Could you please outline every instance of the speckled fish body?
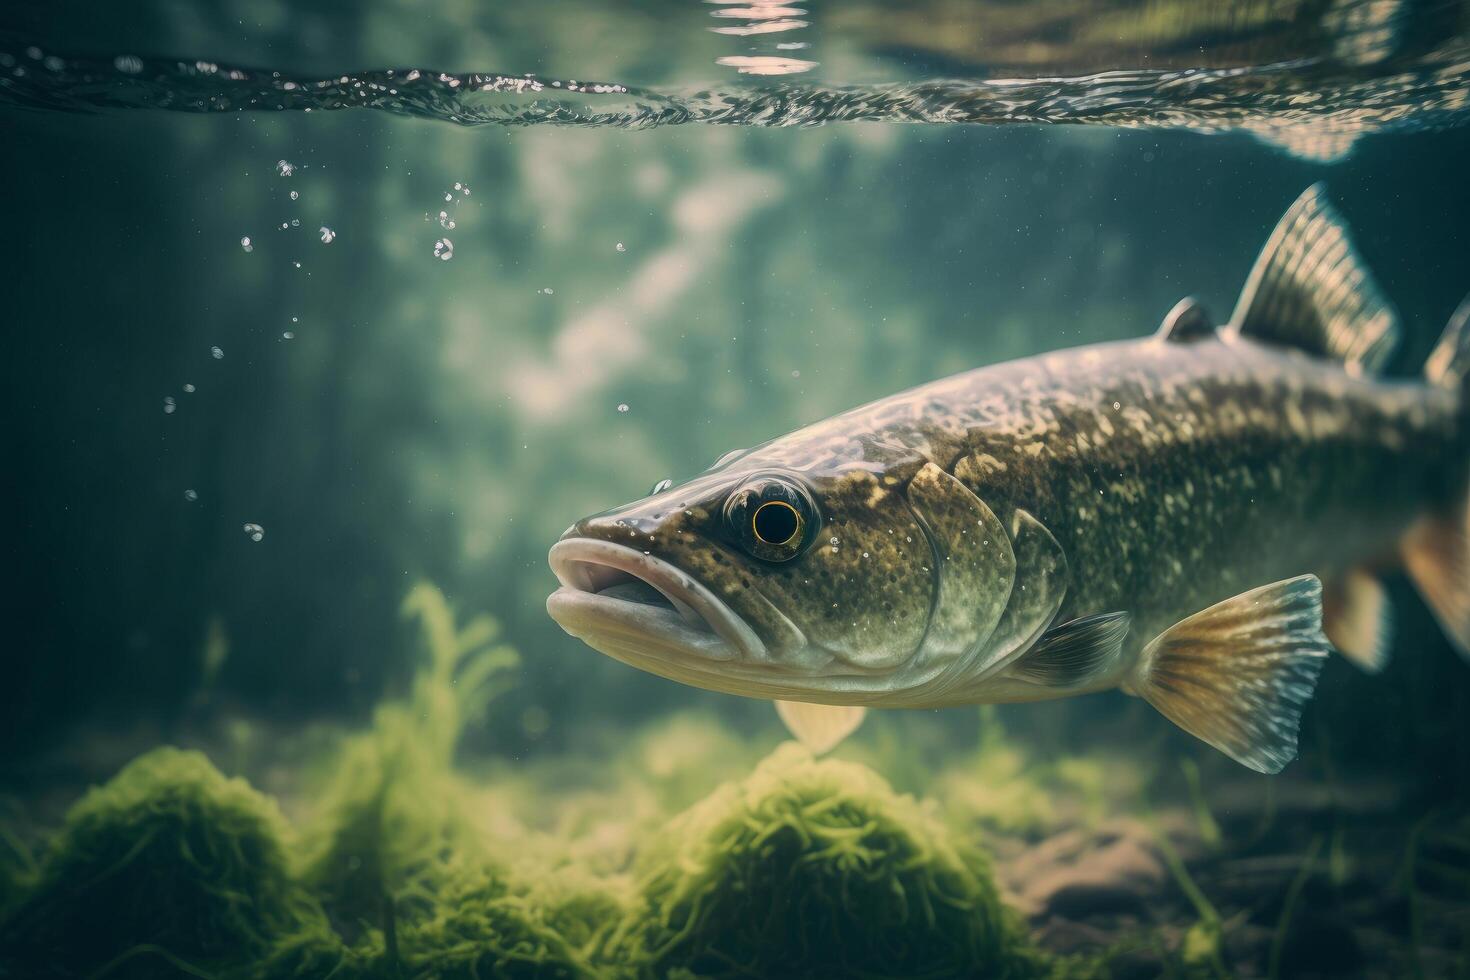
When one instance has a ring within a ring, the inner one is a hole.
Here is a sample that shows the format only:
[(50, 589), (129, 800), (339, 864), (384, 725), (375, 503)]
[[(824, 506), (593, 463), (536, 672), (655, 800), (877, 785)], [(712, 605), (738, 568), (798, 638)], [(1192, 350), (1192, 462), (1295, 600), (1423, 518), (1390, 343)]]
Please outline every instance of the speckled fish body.
[(1369, 670), (1384, 662), (1389, 609), (1376, 571), (1402, 563), (1460, 648), (1470, 647), (1470, 590), (1464, 495), (1470, 453), (1463, 381), (1470, 371), (1470, 303), (1453, 320), (1420, 380), (1386, 380), (1374, 374), (1395, 343), (1396, 316), (1356, 258), (1342, 224), (1314, 186), (1293, 205), (1266, 245), (1230, 321), (1217, 327), (1193, 301), (1182, 301), (1151, 337), (1051, 353), (975, 370), (888, 397), (722, 459), (694, 479), (573, 525), (549, 554), (562, 587), (547, 600), (550, 613), (567, 631), (619, 660), (694, 686), (775, 700), (786, 724), (813, 747), (829, 747), (857, 725), (863, 707), (924, 707), (1040, 700), (1117, 687), (1142, 696), (1180, 726), (1253, 768), (1276, 772), (1294, 756), (1297, 719), (1331, 643)]
[[(827, 484), (821, 498), (900, 494), (917, 463), (932, 463), (986, 503), (1006, 527), (1018, 508), (1032, 515), (1055, 536), (1071, 572), (1057, 621), (1114, 609), (1131, 611), (1134, 649), (1184, 617), (1258, 585), (1312, 572), (1326, 582), (1361, 564), (1391, 560), (1396, 544), (1431, 501), (1449, 497), (1466, 454), (1456, 393), (1417, 381), (1399, 382), (1349, 376), (1340, 365), (1229, 333), (1181, 343), (1155, 337), (1063, 351), (981, 369), (914, 389), (785, 436), (740, 458), (741, 467), (790, 469)], [(905, 570), (915, 558), (936, 569), (934, 550), (920, 535), (863, 555), (864, 536), (846, 546), (840, 524), (814, 550), (814, 598), (838, 617), (862, 616), (873, 633), (890, 630), (893, 617), (924, 619), (923, 601), (897, 611), (852, 595), (851, 584)], [(859, 562), (875, 572), (853, 573)]]

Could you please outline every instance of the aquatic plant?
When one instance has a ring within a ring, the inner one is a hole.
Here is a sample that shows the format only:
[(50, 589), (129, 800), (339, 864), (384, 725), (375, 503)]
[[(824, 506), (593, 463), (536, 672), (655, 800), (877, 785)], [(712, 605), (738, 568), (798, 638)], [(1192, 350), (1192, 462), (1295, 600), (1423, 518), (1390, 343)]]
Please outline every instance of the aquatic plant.
[(830, 759), (819, 761), (795, 743), (784, 743), (743, 781), (727, 784), (674, 820), (643, 856), (639, 896), (614, 944), (642, 976), (667, 976), (680, 969), (701, 977), (866, 975), (918, 978), (980, 973), (997, 979), (1036, 976), (1043, 970), (998, 897), (986, 859), (954, 836), (911, 797), (896, 794), (883, 779), (867, 767)]
[(1295, 910), (1305, 886), (1315, 870), (1315, 862), (1323, 844), (1322, 837), (1314, 838), (1302, 860), (1300, 868), (1289, 884), (1269, 950), (1267, 972), (1268, 980), (1277, 980), (1281, 975), (1281, 963)]
[(1178, 957), (1190, 975), (1204, 974), (1217, 978), (1228, 977), (1222, 952), (1225, 925), (1218, 911), (1199, 887), (1176, 849), (1163, 831), (1155, 827), (1155, 838), (1166, 865), (1179, 888), (1196, 912), (1197, 920), (1185, 933)]
[(337, 927), (353, 940), (370, 928), (393, 929), (396, 919), (416, 920), (432, 913), (436, 895), (462, 874), (491, 863), (469, 813), (471, 793), (451, 764), (460, 733), (508, 686), (507, 674), (520, 662), (515, 651), (497, 644), (498, 624), (482, 615), (460, 629), (443, 594), (429, 584), (418, 584), (405, 598), (403, 612), (420, 620), (427, 660), (414, 678), (409, 698), (379, 705), (370, 731), (346, 739), (330, 767), (332, 774), (318, 808), (321, 813), (311, 843), (304, 880), (322, 900)]
[(177, 970), (220, 969), (248, 963), (293, 936), (327, 933), (322, 910), (289, 875), (285, 845), (288, 830), (276, 805), (240, 779), (225, 778), (200, 753), (160, 747), (136, 759), (109, 782), (88, 792), (71, 810), (45, 856), (36, 883), (0, 928), (0, 949), (6, 950), (15, 976), (84, 976), (103, 971), (108, 977), (156, 976), (168, 962)]

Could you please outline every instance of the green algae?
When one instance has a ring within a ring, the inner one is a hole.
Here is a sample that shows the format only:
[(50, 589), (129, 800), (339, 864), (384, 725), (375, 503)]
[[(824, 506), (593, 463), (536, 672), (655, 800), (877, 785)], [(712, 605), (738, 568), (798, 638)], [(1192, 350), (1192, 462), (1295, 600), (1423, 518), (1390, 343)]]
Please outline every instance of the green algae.
[(162, 747), (137, 758), (107, 784), (88, 793), (71, 810), (44, 858), (35, 884), (0, 927), (0, 945), (20, 965), (18, 976), (82, 976), (102, 972), (114, 977), (156, 975), (167, 964), (178, 971), (228, 968), (265, 955), (279, 942), (326, 928), (320, 908), (289, 873), (286, 845), (288, 830), (276, 804), (240, 779), (226, 779), (200, 753)]
[[(817, 758), (790, 742), (761, 759), (759, 743), (735, 737), (714, 718), (685, 714), (650, 725), (608, 758), (605, 797), (569, 790), (556, 762), (509, 772), (492, 784), (472, 783), (454, 767), (460, 733), (509, 685), (517, 658), (486, 617), (460, 625), (442, 594), (419, 585), (403, 606), (422, 628), (424, 657), (407, 696), (380, 705), (368, 730), (337, 736), (296, 800), (306, 832), (297, 836), (274, 802), (238, 778), (225, 778), (200, 753), (164, 748), (145, 754), (77, 803), (34, 871), (17, 856), (0, 882), (0, 941), (0, 976), (77, 977), (199, 976), (225, 980), (411, 980), (799, 976), (1058, 978), (1103, 975), (1102, 961), (1054, 960), (1036, 952), (999, 896), (987, 859), (968, 834), (985, 826), (972, 811), (946, 823), (935, 806), (897, 792), (868, 765)], [(1029, 764), (992, 724), (986, 769), (1032, 816), (1050, 789), (1028, 777)], [(1087, 795), (1097, 779), (1080, 759), (1047, 767), (1049, 782)], [(510, 814), (540, 810), (540, 831)]]
[(1038, 975), (1042, 969), (1000, 901), (985, 858), (947, 833), (912, 797), (898, 795), (870, 768), (835, 760), (820, 761), (792, 742), (767, 757), (745, 781), (725, 785), (676, 819), (645, 856), (640, 898), (618, 938), (643, 976), (663, 976), (680, 969), (701, 977), (787, 975), (806, 976), (935, 977), (978, 974), (1000, 979)]

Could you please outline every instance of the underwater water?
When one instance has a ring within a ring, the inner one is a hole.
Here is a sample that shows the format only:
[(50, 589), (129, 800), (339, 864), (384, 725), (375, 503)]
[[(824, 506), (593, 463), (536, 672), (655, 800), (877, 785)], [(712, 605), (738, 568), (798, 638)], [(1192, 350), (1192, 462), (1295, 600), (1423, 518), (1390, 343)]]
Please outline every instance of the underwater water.
[[(952, 373), (1087, 344), (1150, 336), (1185, 295), (1225, 324), (1278, 218), (1319, 181), (1400, 323), (1398, 349), (1373, 370), (1412, 386), (1470, 282), (1470, 4), (1449, 0), (1001, 0), (463, 3), (144, 0), (135, 6), (13, 0), (0, 9), (0, 170), (7, 585), (0, 692), (0, 977), (1470, 977), (1470, 669), (1394, 553), (1372, 567), (1386, 589), (1385, 667), (1375, 674), (1332, 654), (1302, 712), (1296, 759), (1274, 776), (1250, 770), (1117, 689), (1048, 701), (871, 710), (854, 733), (824, 755), (794, 742), (769, 701), (707, 691), (624, 665), (565, 633), (548, 614), (548, 551), (571, 523), (697, 476), (723, 455)], [(1379, 467), (1352, 513), (1298, 496), (1262, 548), (1286, 551), (1328, 527), (1348, 539), (1390, 522), (1398, 468)], [(1072, 555), (1075, 595), (1098, 574)]]

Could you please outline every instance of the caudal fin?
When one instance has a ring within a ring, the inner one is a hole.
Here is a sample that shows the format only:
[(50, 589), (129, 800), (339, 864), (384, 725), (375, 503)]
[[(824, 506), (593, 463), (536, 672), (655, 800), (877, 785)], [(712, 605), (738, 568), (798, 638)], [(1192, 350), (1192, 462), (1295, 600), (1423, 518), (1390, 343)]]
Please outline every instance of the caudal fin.
[(1129, 687), (1177, 725), (1251, 769), (1276, 774), (1296, 756), (1298, 727), (1303, 706), (1310, 698), (1329, 646), (1322, 630), (1322, 589), (1317, 577), (1307, 575), (1271, 584), (1221, 602), (1172, 626), (1146, 646)]
[[(1461, 654), (1470, 659), (1470, 462), (1466, 460), (1452, 504), (1426, 515), (1409, 533), (1400, 546), (1405, 568), (1434, 615)], [(1470, 421), (1470, 295), (1458, 307), (1425, 365), (1425, 376), (1434, 385), (1458, 390), (1463, 400), (1461, 417)]]

